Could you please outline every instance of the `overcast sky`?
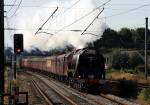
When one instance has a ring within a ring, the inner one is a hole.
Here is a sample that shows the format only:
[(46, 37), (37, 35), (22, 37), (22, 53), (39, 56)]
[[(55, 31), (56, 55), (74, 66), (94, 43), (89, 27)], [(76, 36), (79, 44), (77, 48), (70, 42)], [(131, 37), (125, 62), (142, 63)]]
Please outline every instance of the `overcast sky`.
[[(120, 29), (122, 27), (135, 27), (136, 29), (136, 26), (144, 23), (145, 22), (144, 18), (146, 17), (150, 17), (150, 0), (111, 0), (105, 7), (105, 11), (104, 11), (106, 18), (106, 22), (108, 26), (114, 29)], [(48, 2), (52, 0), (23, 0), (21, 6), (39, 6)], [(131, 12), (126, 13), (119, 15), (111, 17), (108, 16), (110, 16), (123, 12), (136, 8), (137, 8), (143, 5), (146, 5), (149, 4), (148, 6), (144, 6), (144, 7), (138, 9)], [(97, 7), (108, 0), (94, 0), (97, 2)], [(13, 4), (13, 3), (15, 0), (5, 0), (5, 4)], [(7, 14), (9, 15), (13, 14), (14, 11), (12, 11), (16, 9), (14, 8)], [(27, 11), (34, 8), (24, 7)], [(54, 0), (56, 1), (60, 2), (59, 3), (64, 1), (66, 0)], [(20, 0), (16, 0), (18, 2), (14, 3), (17, 4), (21, 1)], [(6, 11), (10, 9), (10, 7), (7, 7)], [(20, 9), (24, 8), (23, 7), (21, 8)], [(85, 4), (86, 6), (86, 1)]]
[[(76, 20), (80, 17), (79, 15), (83, 16), (84, 15), (93, 9), (94, 7), (93, 5), (99, 6), (109, 0), (87, 0), (89, 1), (83, 0), (5, 0), (5, 12), (6, 10), (5, 17), (7, 14), (7, 18), (5, 18), (5, 28), (15, 28), (20, 29), (31, 28), (27, 30), (26, 30), (25, 34), (29, 33), (26, 31), (31, 31), (30, 29), (37, 29), (49, 16), (55, 9), (57, 6), (63, 8), (63, 6), (67, 6), (68, 7), (72, 5), (71, 3), (77, 3), (78, 6), (73, 6), (73, 8), (70, 8), (68, 14), (61, 18), (64, 18), (64, 20), (57, 19), (56, 18), (55, 23), (57, 23), (60, 21), (59, 29), (64, 26), (60, 24), (65, 24), (67, 25)], [(123, 27), (133, 28), (144, 27), (145, 20), (145, 16), (146, 17), (150, 18), (150, 0), (111, 0), (109, 3), (104, 6), (104, 10), (100, 17), (97, 20), (102, 21), (100, 27), (102, 32), (105, 26), (103, 23), (105, 22), (107, 26), (113, 29), (118, 30)], [(81, 23), (77, 23), (77, 25), (67, 28), (66, 29), (66, 30), (71, 29), (81, 29), (81, 30), (85, 29), (98, 13), (96, 11), (94, 15), (93, 13), (93, 17), (89, 17), (89, 19), (84, 19), (79, 22)], [(10, 45), (12, 42), (12, 36), (16, 31), (17, 30), (13, 31), (14, 30), (8, 31), (6, 29), (5, 33), (7, 34), (5, 37), (7, 43), (6, 44)], [(16, 6), (7, 6), (10, 5), (17, 5), (22, 1), (19, 8)], [(29, 36), (26, 35), (26, 40), (27, 42), (29, 40), (31, 35)], [(86, 39), (82, 38), (77, 40), (86, 41), (84, 40)], [(38, 42), (43, 39), (42, 38), (41, 36), (39, 40), (38, 38)], [(57, 13), (62, 11), (59, 7), (59, 9), (61, 11), (57, 11)], [(71, 43), (65, 41), (63, 44), (66, 43)], [(50, 43), (46, 46), (50, 47)], [(103, 9), (101, 8), (98, 10), (100, 11)], [(89, 41), (89, 38), (85, 40)], [(60, 42), (60, 39), (56, 41)], [(78, 12), (76, 11), (80, 12), (82, 13), (76, 13)], [(70, 16), (73, 14), (75, 16)], [(36, 25), (31, 25), (34, 23)], [(87, 23), (85, 24), (83, 26), (83, 23)], [(70, 2), (70, 1), (74, 1), (75, 2)], [(102, 33), (100, 32), (99, 32), (100, 35)], [(94, 34), (98, 34), (99, 33), (94, 33)], [(35, 38), (31, 37), (33, 38), (31, 41)], [(65, 21), (65, 23), (62, 22)], [(91, 31), (93, 31), (92, 28)], [(50, 3), (51, 5), (48, 4)], [(46, 14), (41, 14), (44, 13)]]

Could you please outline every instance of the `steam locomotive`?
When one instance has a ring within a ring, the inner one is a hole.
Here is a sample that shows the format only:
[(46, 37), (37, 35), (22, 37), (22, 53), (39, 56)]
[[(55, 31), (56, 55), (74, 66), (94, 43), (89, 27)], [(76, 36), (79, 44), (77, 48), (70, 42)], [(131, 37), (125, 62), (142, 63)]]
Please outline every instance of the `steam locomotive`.
[(98, 53), (100, 52), (93, 48), (83, 48), (85, 49), (81, 49), (73, 51), (69, 53), (60, 55), (47, 57), (39, 58), (40, 57), (22, 59), (21, 66), (24, 68), (30, 69), (31, 70), (37, 72), (43, 73), (50, 76), (54, 78), (56, 78), (67, 83), (72, 86), (83, 90), (99, 88), (101, 84), (101, 80), (102, 82), (105, 78), (105, 60), (102, 54)]

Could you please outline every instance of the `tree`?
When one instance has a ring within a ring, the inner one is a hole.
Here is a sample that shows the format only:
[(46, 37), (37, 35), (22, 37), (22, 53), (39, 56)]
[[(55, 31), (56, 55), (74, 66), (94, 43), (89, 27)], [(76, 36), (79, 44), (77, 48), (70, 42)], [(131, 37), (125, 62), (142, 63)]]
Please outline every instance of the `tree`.
[(118, 52), (116, 52), (113, 54), (112, 65), (113, 68), (116, 69), (120, 70), (121, 69), (126, 69), (130, 68), (129, 59), (129, 55), (127, 53), (123, 53), (116, 51)]
[(139, 48), (141, 49), (142, 48), (144, 48), (145, 36), (145, 28), (138, 28), (134, 31), (136, 31), (137, 39), (136, 48), (140, 49)]
[(132, 38), (133, 35), (130, 29), (128, 28), (123, 28), (117, 33), (120, 35), (122, 44), (124, 48), (133, 48), (134, 46), (134, 42)]
[(144, 64), (144, 60), (136, 53), (134, 53), (131, 57), (129, 63), (130, 61), (130, 65), (131, 64), (133, 69), (139, 65), (140, 64)]
[(116, 31), (109, 28), (105, 30), (103, 34), (101, 39), (100, 39), (95, 42), (94, 41), (94, 46), (98, 47), (101, 46), (99, 47), (112, 48), (117, 48), (121, 47), (120, 44), (120, 38)]
[(13, 53), (13, 49), (11, 47), (7, 47), (5, 50), (5, 56), (11, 56)]

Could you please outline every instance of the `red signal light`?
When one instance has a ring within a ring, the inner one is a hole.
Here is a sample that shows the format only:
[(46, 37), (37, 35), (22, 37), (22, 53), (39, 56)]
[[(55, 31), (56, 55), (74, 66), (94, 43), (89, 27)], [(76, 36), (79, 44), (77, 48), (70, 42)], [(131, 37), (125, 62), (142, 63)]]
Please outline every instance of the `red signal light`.
[(21, 49), (17, 48), (16, 51), (16, 53), (20, 53), (21, 51)]
[(19, 53), (23, 52), (23, 34), (14, 34), (14, 53), (21, 54)]

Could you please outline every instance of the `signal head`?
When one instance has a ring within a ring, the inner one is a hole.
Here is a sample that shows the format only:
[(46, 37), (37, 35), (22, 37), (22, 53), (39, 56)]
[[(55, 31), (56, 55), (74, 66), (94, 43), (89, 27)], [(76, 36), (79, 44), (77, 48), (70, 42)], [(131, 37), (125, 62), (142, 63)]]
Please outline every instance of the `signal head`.
[(14, 34), (14, 52), (17, 54), (21, 54), (19, 53), (23, 52), (23, 34)]

